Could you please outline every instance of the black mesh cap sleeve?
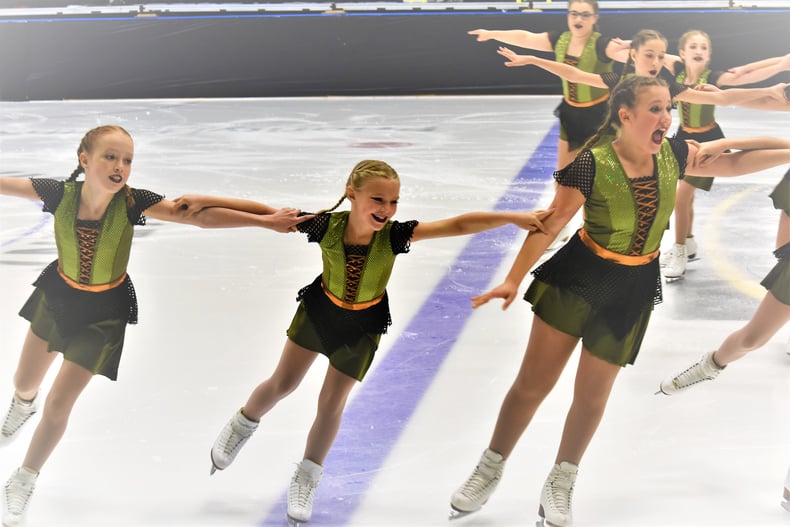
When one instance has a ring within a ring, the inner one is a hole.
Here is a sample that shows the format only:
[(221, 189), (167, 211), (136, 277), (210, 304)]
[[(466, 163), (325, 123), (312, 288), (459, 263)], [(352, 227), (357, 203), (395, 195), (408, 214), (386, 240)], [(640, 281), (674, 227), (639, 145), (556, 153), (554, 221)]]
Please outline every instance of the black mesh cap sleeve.
[(591, 150), (583, 150), (570, 164), (554, 173), (554, 179), (561, 185), (578, 189), (583, 194), (586, 199), (590, 197), (592, 190), (593, 182), (595, 175), (595, 161)]
[(328, 228), (329, 220), (331, 215), (330, 213), (316, 214), (316, 216), (297, 225), (297, 231), (308, 234), (308, 242), (319, 243), (323, 238)]
[(134, 225), (145, 225), (146, 219), (142, 212), (164, 199), (164, 196), (144, 189), (140, 189), (130, 188), (131, 195), (133, 203), (128, 207), (127, 212), (129, 221)]
[(606, 49), (608, 45), (613, 38), (609, 36), (601, 35), (596, 42), (596, 54), (599, 61), (604, 63), (608, 63), (612, 62), (612, 58), (611, 60), (606, 53)]
[(667, 137), (673, 152), (677, 160), (679, 167), (679, 177), (682, 179), (685, 175), (685, 169), (686, 169), (689, 151), (688, 145), (685, 140), (672, 137)]
[(419, 222), (416, 220), (408, 220), (410, 221), (403, 222), (393, 221), (390, 236), (391, 247), (394, 254), (400, 254), (409, 252), (410, 248), (410, 241), (414, 231)]
[(621, 74), (614, 72), (604, 72), (600, 74), (601, 79), (611, 92), (617, 85), (621, 79)]
[(62, 181), (46, 178), (29, 178), (35, 191), (39, 196), (44, 204), (43, 209), (44, 212), (54, 213), (63, 197), (64, 191), (64, 181)]

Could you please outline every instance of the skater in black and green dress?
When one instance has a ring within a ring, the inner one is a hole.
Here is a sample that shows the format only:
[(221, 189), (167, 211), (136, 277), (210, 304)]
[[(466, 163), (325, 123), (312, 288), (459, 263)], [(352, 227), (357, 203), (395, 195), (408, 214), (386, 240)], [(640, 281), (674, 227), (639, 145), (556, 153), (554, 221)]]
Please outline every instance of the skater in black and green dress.
[[(36, 281), (34, 291), (19, 313), (30, 325), (14, 377), (15, 392), (0, 431), (0, 444), (6, 444), (16, 438), (25, 423), (36, 413), (41, 397), (39, 390), (45, 375), (60, 351), (64, 359), (44, 403), (41, 420), (34, 432), (22, 465), (6, 483), (3, 494), (3, 525), (11, 527), (22, 523), (39, 473), (64, 434), (73, 405), (95, 374), (116, 380), (123, 347), (126, 326), (137, 322), (137, 299), (127, 269), (135, 226), (145, 225), (146, 215), (160, 220), (191, 224), (202, 227), (262, 226), (285, 233), (303, 220), (296, 209), (277, 209), (261, 205), (257, 215), (219, 208), (188, 216), (171, 201), (153, 192), (128, 186), (134, 152), (132, 137), (126, 130), (117, 126), (100, 126), (86, 133), (77, 150), (78, 166), (67, 181), (42, 178), (16, 178), (0, 176), (0, 194), (41, 201), (45, 211), (53, 215), (58, 258), (44, 269)], [(83, 172), (85, 181), (76, 181)]]

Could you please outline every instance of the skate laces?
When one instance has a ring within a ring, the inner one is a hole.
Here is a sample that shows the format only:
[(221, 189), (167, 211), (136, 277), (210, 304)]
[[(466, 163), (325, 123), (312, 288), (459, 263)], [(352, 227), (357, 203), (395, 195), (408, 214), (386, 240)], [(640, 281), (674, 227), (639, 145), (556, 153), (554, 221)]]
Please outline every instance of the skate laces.
[(553, 512), (565, 515), (571, 515), (571, 505), (572, 495), (575, 483), (576, 473), (568, 470), (563, 470), (560, 466), (556, 466), (553, 470), (547, 482), (548, 491), (546, 494), (547, 501), (546, 506)]
[(312, 478), (306, 472), (299, 468), (293, 478), (291, 484), (289, 499), (290, 505), (303, 511), (311, 509), (314, 497), (315, 490), (318, 484), (318, 480)]
[(21, 516), (25, 512), (35, 487), (36, 475), (23, 473), (23, 469), (19, 469), (9, 480), (5, 487), (6, 510), (12, 515)]
[(27, 421), (37, 410), (35, 403), (35, 399), (28, 402), (23, 401), (15, 394), (12, 399), (8, 412), (3, 423), (1, 432), (3, 437), (8, 438), (14, 435)]
[(255, 430), (256, 427), (248, 425), (237, 418), (233, 420), (233, 421), (228, 429), (229, 433), (221, 438), (220, 443), (220, 448), (224, 454), (229, 455), (238, 449), (252, 434)]
[(673, 387), (677, 390), (683, 389), (698, 383), (715, 379), (721, 373), (722, 369), (715, 367), (712, 363), (712, 358), (707, 354), (696, 363), (673, 377), (672, 382)]
[(497, 466), (493, 466), (482, 460), (477, 466), (460, 491), (462, 495), (469, 500), (474, 502), (487, 497), (489, 489), (495, 485), (499, 480), (501, 476), (501, 471)]

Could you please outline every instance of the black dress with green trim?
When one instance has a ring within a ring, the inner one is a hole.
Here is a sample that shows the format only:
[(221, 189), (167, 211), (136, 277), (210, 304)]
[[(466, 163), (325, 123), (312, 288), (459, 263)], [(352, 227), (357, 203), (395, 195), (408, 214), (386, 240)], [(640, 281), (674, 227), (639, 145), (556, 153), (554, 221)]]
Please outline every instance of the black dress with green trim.
[[(654, 306), (663, 300), (658, 257), (643, 265), (623, 265), (597, 255), (584, 244), (577, 233), (554, 256), (531, 272), (534, 278), (524, 297), (530, 303), (535, 314), (554, 328), (582, 339), (584, 345), (592, 354), (617, 365), (634, 364)], [(658, 250), (667, 223), (673, 211), (677, 181), (685, 169), (688, 147), (685, 142), (667, 138), (654, 158), (654, 174), (636, 179), (629, 179), (622, 168), (611, 144), (607, 143), (585, 150), (571, 164), (555, 173), (557, 184), (578, 189), (584, 196), (584, 229), (597, 244), (612, 252), (630, 256), (648, 255)]]
[[(134, 286), (126, 272), (135, 225), (145, 225), (143, 211), (161, 200), (163, 196), (141, 189), (122, 190), (115, 194), (101, 220), (89, 221), (77, 219), (83, 182), (67, 182), (45, 178), (30, 178), (34, 188), (44, 204), (43, 211), (53, 213), (58, 258), (45, 268), (34, 283), (35, 289), (20, 311), (19, 315), (31, 322), (31, 330), (48, 343), (48, 350), (62, 352), (65, 359), (77, 363), (89, 370), (115, 380), (123, 344), (125, 325), (137, 323), (138, 307)], [(75, 287), (72, 283), (96, 289), (106, 285), (106, 290), (96, 292)]]
[[(790, 242), (778, 248), (773, 252), (778, 261), (761, 282), (764, 287), (772, 293), (775, 298), (784, 304), (790, 305)], [(790, 216), (790, 169), (785, 174), (783, 178), (770, 195), (773, 201), (774, 208), (783, 211), (783, 213)]]
[[(300, 290), (296, 299), (301, 303), (287, 332), (290, 339), (301, 346), (328, 356), (331, 364), (344, 373), (361, 380), (371, 363), (381, 335), (387, 332), (391, 319), (386, 288), (397, 255), (409, 252), (412, 234), (418, 222), (414, 220), (405, 222), (391, 221), (375, 234), (368, 246), (345, 245), (343, 238), (349, 215), (349, 211), (321, 214), (297, 226), (300, 231), (308, 234), (308, 242), (318, 243), (322, 251), (323, 271), (313, 282)], [(329, 298), (324, 288), (344, 304), (353, 306), (381, 299), (369, 307), (362, 309), (349, 309), (339, 306)]]

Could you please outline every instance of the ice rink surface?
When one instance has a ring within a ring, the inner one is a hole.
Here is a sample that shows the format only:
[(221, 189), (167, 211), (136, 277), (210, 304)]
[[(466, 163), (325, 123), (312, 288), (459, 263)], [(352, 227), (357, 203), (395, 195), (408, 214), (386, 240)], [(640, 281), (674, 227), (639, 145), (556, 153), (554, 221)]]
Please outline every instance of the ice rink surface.
[[(118, 383), (96, 377), (79, 401), (63, 440), (43, 470), (30, 509), (28, 526), (283, 526), (285, 490), (303, 449), (327, 362), (320, 356), (299, 389), (268, 414), (233, 466), (209, 478), (209, 449), (220, 428), (276, 365), (294, 309), (296, 292), (320, 272), (320, 252), (301, 235), (251, 229), (205, 230), (154, 221), (137, 228), (129, 271), (140, 299), (140, 324), (129, 327)], [(84, 132), (100, 124), (121, 124), (134, 135), (136, 152), (130, 185), (175, 197), (187, 193), (227, 195), (312, 210), (329, 207), (342, 195), (348, 171), (361, 159), (384, 159), (399, 171), (403, 184), (397, 219), (433, 220), (474, 210), (539, 208), (551, 199), (556, 137), (555, 96), (69, 101), (0, 104), (0, 174), (66, 178), (76, 166), (76, 149)], [(601, 427), (581, 466), (574, 499), (576, 527), (788, 526), (790, 515), (778, 505), (790, 457), (790, 367), (787, 326), (764, 348), (731, 366), (714, 382), (673, 398), (654, 395), (661, 377), (692, 363), (750, 317), (764, 292), (758, 283), (771, 267), (778, 214), (767, 197), (787, 166), (716, 183), (710, 193), (696, 192), (695, 227), (700, 259), (690, 264), (685, 280), (666, 285), (637, 362), (620, 373)], [(345, 527), (448, 526), (449, 496), (473, 469), (490, 436), (501, 401), (520, 364), (532, 316), (527, 303), (518, 300), (506, 312), (494, 303), (472, 312), (468, 298), (499, 282), (509, 267), (524, 234), (505, 227), (485, 235), (419, 242), (398, 259), (389, 288), (393, 322), (368, 376), (354, 391), (317, 495), (312, 525)], [(27, 325), (17, 314), (39, 272), (56, 256), (50, 216), (35, 202), (0, 196), (0, 396), (11, 398), (13, 373)], [(480, 512), (452, 523), (453, 527), (535, 525), (541, 485), (552, 464), (572, 390), (574, 358), (514, 452), (496, 494)], [(721, 107), (716, 114), (727, 136), (788, 135), (787, 114)], [(30, 425), (16, 442), (0, 451), (2, 482), (20, 464), (34, 427)]]

